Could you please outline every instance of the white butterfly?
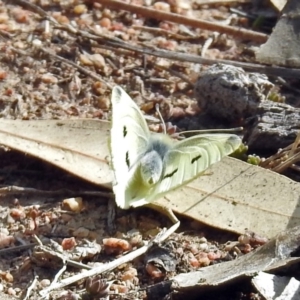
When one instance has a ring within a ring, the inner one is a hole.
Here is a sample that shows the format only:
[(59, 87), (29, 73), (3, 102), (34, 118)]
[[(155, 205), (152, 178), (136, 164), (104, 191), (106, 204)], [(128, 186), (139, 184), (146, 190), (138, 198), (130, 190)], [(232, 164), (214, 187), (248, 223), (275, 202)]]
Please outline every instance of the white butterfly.
[(151, 133), (143, 116), (137, 105), (121, 87), (115, 86), (112, 92), (112, 122), (110, 144), (111, 157), (115, 180), (113, 187), (117, 205), (123, 209), (140, 206), (148, 203), (159, 198), (168, 192), (185, 184), (191, 181), (201, 174), (211, 165), (221, 160), (221, 158), (235, 151), (241, 145), (241, 140), (238, 136), (231, 134), (203, 134), (194, 136), (181, 141), (172, 140), (168, 135), (160, 133)]

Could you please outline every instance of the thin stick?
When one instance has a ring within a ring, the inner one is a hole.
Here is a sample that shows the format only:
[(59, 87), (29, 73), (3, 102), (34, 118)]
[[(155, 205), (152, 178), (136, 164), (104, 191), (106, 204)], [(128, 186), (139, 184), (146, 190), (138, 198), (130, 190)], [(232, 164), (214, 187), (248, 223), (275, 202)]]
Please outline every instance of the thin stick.
[(294, 155), (289, 157), (289, 158), (273, 168), (272, 167), (272, 171), (276, 172), (281, 173), (292, 165), (297, 162), (299, 162), (300, 158), (300, 153), (298, 153)]
[(194, 88), (194, 84), (188, 77), (181, 73), (174, 70), (170, 67), (168, 67), (162, 66), (158, 64), (154, 64), (154, 68), (158, 68), (157, 69), (166, 71), (175, 76), (181, 79), (187, 83), (191, 88)]
[(221, 6), (236, 4), (236, 3), (240, 4), (245, 3), (251, 3), (251, 0), (210, 0), (204, 1), (206, 0), (201, 0), (201, 2), (197, 2), (198, 7), (199, 6), (203, 6), (203, 5), (207, 6), (214, 5), (223, 5)]
[(55, 276), (53, 281), (48, 288), (49, 289), (51, 290), (53, 286), (55, 286), (56, 285), (58, 280), (65, 271), (67, 267), (65, 263), (63, 266), (58, 272)]
[(24, 299), (25, 300), (29, 299), (30, 295), (32, 291), (35, 287), (38, 281), (38, 276), (35, 276), (35, 277), (32, 283), (29, 288), (28, 288), (25, 296)]
[(102, 78), (92, 71), (80, 66), (77, 64), (69, 60), (55, 54), (50, 52), (51, 51), (44, 49), (46, 48), (39, 48), (42, 52), (62, 62), (72, 66), (77, 69), (82, 73), (90, 77), (95, 80), (99, 81), (105, 84), (111, 89), (112, 89), (112, 85), (111, 85), (102, 79)]
[(239, 132), (243, 130), (243, 127), (235, 127), (237, 128), (221, 129), (212, 129), (196, 130), (192, 130), (179, 132), (179, 134), (186, 134), (193, 133), (191, 134), (198, 133), (202, 134), (209, 133), (230, 133)]
[(60, 195), (69, 195), (74, 196), (74, 192), (75, 193), (82, 196), (96, 196), (103, 197), (111, 199), (114, 199), (114, 195), (112, 192), (90, 191), (74, 191), (66, 189), (62, 189), (54, 191), (41, 190), (33, 188), (22, 187), (14, 186), (8, 186), (4, 187), (0, 187), (0, 195), (22, 195), (20, 194), (32, 195), (30, 194), (37, 195), (51, 196)]
[[(247, 71), (254, 72), (259, 72), (264, 73), (268, 75), (285, 77), (292, 78), (300, 76), (300, 69), (293, 68), (275, 67), (267, 66), (259, 64), (248, 63), (244, 62), (234, 61), (215, 59), (204, 58), (197, 55), (180, 53), (173, 51), (164, 50), (142, 47), (124, 42), (123, 41), (107, 37), (97, 37), (97, 39), (93, 38), (99, 42), (98, 48), (102, 47), (102, 43), (107, 44), (103, 46), (109, 45), (115, 48), (121, 48), (134, 51), (138, 53), (146, 54), (158, 57), (162, 57), (167, 59), (194, 63), (210, 65), (219, 63), (226, 64), (234, 66), (243, 68)], [(61, 26), (60, 29), (65, 30)], [(89, 35), (89, 38), (92, 38), (91, 35)]]
[(165, 35), (165, 36), (180, 40), (187, 40), (192, 38), (189, 36), (185, 36), (175, 33), (170, 32), (170, 31), (159, 28), (143, 26), (135, 25), (133, 25), (132, 28), (139, 30), (148, 32), (153, 33), (160, 36)]
[(95, 0), (93, 1), (104, 5), (104, 7), (110, 7), (119, 10), (125, 10), (145, 17), (152, 18), (159, 20), (167, 21), (185, 25), (206, 30), (216, 31), (234, 36), (243, 39), (249, 39), (256, 42), (263, 43), (267, 41), (268, 35), (240, 28), (236, 28), (231, 26), (222, 25), (215, 23), (201, 20), (183, 16), (178, 14), (170, 13), (165, 12), (150, 8), (126, 3), (121, 1), (111, 0)]
[(294, 155), (296, 150), (299, 145), (300, 141), (300, 131), (299, 131), (295, 140), (293, 144), (292, 145), (291, 150), (289, 152), (288, 156), (290, 157)]
[(16, 252), (14, 251), (26, 250), (34, 247), (37, 245), (34, 243), (29, 243), (31, 244), (16, 246), (8, 248), (0, 249), (0, 255), (7, 253)]
[(159, 243), (163, 241), (178, 228), (178, 224), (174, 224), (169, 230), (161, 232), (157, 235), (155, 239), (146, 245), (109, 263), (103, 265), (99, 267), (91, 269), (62, 280), (61, 281), (50, 286), (40, 291), (40, 295), (43, 297), (48, 296), (49, 292), (55, 289), (59, 289), (83, 279), (100, 274), (104, 272), (107, 272), (116, 268), (121, 265), (130, 261), (142, 255), (155, 243)]
[[(203, 58), (197, 55), (179, 53), (172, 51), (153, 49), (138, 46), (124, 42), (122, 40), (108, 36), (101, 36), (98, 34), (91, 34), (85, 31), (77, 30), (75, 27), (63, 25), (59, 25), (55, 19), (54, 25), (55, 28), (66, 31), (72, 34), (96, 41), (98, 42), (98, 47), (106, 49), (110, 48), (116, 51), (121, 48), (139, 53), (146, 54), (158, 57), (161, 57), (173, 60), (210, 65), (218, 63), (226, 64), (243, 68), (247, 71), (264, 73), (268, 75), (285, 77), (290, 78), (300, 77), (300, 70), (296, 69), (280, 67), (274, 67), (257, 64), (234, 61), (213, 59)], [(100, 3), (108, 5), (106, 6), (112, 5), (119, 9), (123, 9), (135, 7), (140, 12), (146, 9), (143, 7), (130, 5), (119, 1), (107, 0), (96, 0)], [(63, 61), (72, 65), (89, 76), (97, 80), (101, 79), (92, 72), (64, 59)], [(40, 9), (36, 9), (34, 5), (29, 5), (29, 7), (39, 13), (44, 17), (48, 17), (47, 13)], [(156, 16), (161, 12), (152, 9), (151, 12), (150, 17)], [(24, 0), (16, 0), (21, 5), (28, 5), (28, 2)], [(240, 29), (233, 28), (235, 29), (233, 30), (240, 31)], [(182, 16), (176, 15), (177, 17), (179, 16), (181, 21)], [(217, 26), (224, 28), (221, 24)], [(215, 27), (211, 30), (217, 31)], [(47, 18), (52, 22), (52, 18)], [(266, 40), (267, 36), (265, 35), (264, 41)]]

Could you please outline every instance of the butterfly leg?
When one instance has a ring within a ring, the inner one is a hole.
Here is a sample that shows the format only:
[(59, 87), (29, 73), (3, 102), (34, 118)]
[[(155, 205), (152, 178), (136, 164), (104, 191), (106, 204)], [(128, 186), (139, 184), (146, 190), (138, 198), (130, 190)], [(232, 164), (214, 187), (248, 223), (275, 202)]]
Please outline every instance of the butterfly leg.
[(165, 240), (180, 227), (180, 222), (173, 212), (170, 208), (153, 203), (150, 203), (145, 206), (152, 209), (153, 209), (165, 215), (174, 223), (170, 228), (166, 230), (160, 238), (160, 241), (164, 241)]

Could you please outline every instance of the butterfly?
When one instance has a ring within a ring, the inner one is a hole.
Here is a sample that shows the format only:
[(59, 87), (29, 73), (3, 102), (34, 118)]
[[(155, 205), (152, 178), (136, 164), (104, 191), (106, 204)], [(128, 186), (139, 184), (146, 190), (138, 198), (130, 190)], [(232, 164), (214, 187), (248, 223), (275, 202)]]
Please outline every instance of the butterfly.
[(121, 87), (115, 86), (112, 91), (111, 104), (112, 102), (112, 120), (110, 142), (109, 149), (110, 147), (111, 160), (114, 176), (113, 189), (115, 196), (117, 205), (123, 209), (144, 205), (157, 199), (169, 192), (191, 181), (200, 175), (211, 165), (219, 161), (225, 156), (230, 154), (236, 150), (241, 144), (241, 140), (237, 135), (231, 134), (202, 134), (187, 138), (181, 141), (174, 140), (166, 134), (150, 132), (145, 119), (138, 106)]

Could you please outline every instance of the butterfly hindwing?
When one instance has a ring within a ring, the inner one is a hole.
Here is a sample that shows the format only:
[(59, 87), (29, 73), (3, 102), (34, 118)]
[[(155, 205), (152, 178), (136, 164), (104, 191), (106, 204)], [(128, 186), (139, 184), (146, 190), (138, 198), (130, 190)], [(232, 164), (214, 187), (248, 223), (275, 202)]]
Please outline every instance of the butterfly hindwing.
[(146, 150), (148, 142), (150, 137), (150, 133), (145, 120), (140, 110), (133, 100), (119, 87), (117, 86), (113, 88), (111, 102), (112, 100), (112, 122), (110, 144), (112, 164), (115, 176), (114, 189), (117, 205), (123, 208), (127, 208), (125, 196), (128, 180), (134, 175), (135, 169), (135, 165)]

